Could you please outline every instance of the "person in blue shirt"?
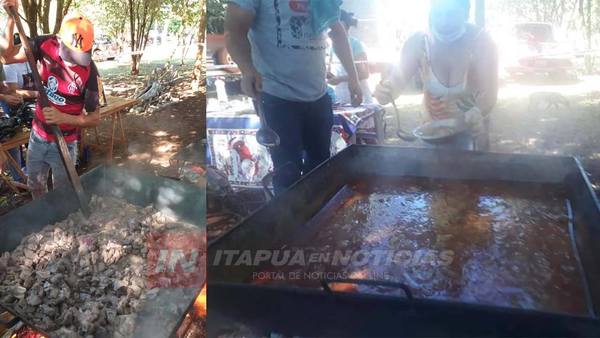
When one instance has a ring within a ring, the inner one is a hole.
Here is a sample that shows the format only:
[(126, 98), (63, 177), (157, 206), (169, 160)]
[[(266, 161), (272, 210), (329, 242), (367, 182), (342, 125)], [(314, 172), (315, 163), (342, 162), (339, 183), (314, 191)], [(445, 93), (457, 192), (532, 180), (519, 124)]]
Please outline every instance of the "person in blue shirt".
[(302, 174), (307, 173), (330, 157), (331, 130), (333, 123), (332, 99), (327, 93), (326, 74), (326, 53), (328, 48), (327, 29), (337, 54), (348, 74), (348, 84), (352, 105), (359, 106), (362, 101), (362, 94), (346, 31), (339, 19), (341, 0), (284, 0), (272, 1), (250, 0), (229, 0), (226, 14), (225, 31), (227, 49), (242, 73), (242, 91), (262, 104), (266, 122), (281, 138), (280, 146), (269, 149), (276, 173), (273, 180), (276, 195), (280, 193), (300, 178)]
[[(366, 48), (360, 40), (353, 36), (349, 36), (349, 40), (358, 75), (363, 96), (363, 103), (369, 104), (373, 102), (371, 92), (368, 81), (369, 75), (368, 58)], [(347, 85), (349, 78), (337, 55), (332, 51), (330, 59), (328, 78), (328, 83), (334, 87), (335, 96), (339, 104), (350, 104), (351, 100)], [(358, 21), (352, 13), (342, 10), (340, 20), (343, 24), (347, 32), (353, 27), (357, 27)]]

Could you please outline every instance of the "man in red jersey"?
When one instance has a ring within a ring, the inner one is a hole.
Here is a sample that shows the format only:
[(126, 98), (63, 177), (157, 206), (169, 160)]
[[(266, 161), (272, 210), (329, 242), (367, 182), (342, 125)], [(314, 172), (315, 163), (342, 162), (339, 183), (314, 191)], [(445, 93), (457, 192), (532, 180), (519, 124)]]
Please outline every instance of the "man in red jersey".
[[(47, 192), (48, 171), (52, 169), (53, 188), (68, 184), (68, 176), (60, 158), (60, 151), (50, 127), (53, 124), (58, 125), (62, 131), (72, 160), (77, 161), (77, 142), (81, 128), (97, 126), (99, 121), (97, 69), (90, 57), (94, 39), (93, 23), (81, 15), (72, 15), (64, 18), (59, 35), (40, 36), (31, 40), (31, 46), (34, 57), (38, 62), (38, 69), (51, 107), (42, 108), (38, 101), (29, 144), (27, 158), (28, 183), (35, 199)], [(28, 61), (25, 52), (14, 47), (12, 39), (0, 38), (0, 47), (3, 47), (2, 55), (7, 63), (18, 63)], [(0, 5), (18, 8), (18, 0), (1, 0)], [(14, 21), (10, 17), (6, 29), (14, 30)]]

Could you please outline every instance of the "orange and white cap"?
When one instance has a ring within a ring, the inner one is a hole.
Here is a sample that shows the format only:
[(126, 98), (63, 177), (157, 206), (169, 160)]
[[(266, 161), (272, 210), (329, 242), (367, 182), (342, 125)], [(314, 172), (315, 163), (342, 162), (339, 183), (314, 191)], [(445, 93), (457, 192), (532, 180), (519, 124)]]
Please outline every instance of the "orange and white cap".
[(87, 66), (91, 61), (91, 53), (94, 42), (94, 27), (90, 20), (89, 20), (82, 15), (77, 13), (74, 13), (64, 18), (58, 35), (61, 41), (61, 47), (60, 49), (61, 55), (66, 61), (76, 63), (83, 66)]

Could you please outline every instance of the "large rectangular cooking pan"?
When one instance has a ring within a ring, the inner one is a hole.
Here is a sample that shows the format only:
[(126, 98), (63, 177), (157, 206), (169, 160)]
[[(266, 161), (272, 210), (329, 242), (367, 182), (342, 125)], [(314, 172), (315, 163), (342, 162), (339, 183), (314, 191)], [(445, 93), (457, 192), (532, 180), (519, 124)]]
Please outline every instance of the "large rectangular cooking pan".
[[(250, 280), (255, 268), (250, 266), (214, 265), (218, 250), (260, 250), (277, 249), (295, 242), (300, 238), (309, 238), (315, 231), (315, 222), (309, 222), (344, 185), (362, 177), (422, 177), (439, 179), (517, 182), (549, 184), (562, 186), (566, 192), (572, 208), (573, 234), (577, 252), (581, 259), (583, 279), (588, 289), (589, 320), (597, 320), (596, 314), (600, 309), (600, 233), (600, 205), (589, 180), (579, 161), (572, 157), (564, 157), (489, 153), (373, 146), (353, 146), (348, 148), (319, 167), (295, 184), (292, 188), (246, 219), (229, 232), (208, 244), (208, 284), (222, 288), (244, 287), (246, 291), (259, 289), (243, 284)], [(208, 301), (216, 314), (219, 310), (218, 305), (224, 303), (217, 299), (217, 294), (208, 292)], [(448, 301), (428, 301), (426, 306), (448, 307)], [(514, 314), (517, 321), (526, 311), (507, 309), (497, 309)]]

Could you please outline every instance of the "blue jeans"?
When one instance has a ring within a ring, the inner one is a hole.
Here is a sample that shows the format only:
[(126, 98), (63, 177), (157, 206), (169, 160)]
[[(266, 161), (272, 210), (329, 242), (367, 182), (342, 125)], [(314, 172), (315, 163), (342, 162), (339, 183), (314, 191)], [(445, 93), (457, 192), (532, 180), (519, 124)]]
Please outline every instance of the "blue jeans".
[[(272, 180), (276, 194), (280, 193), (300, 179), (301, 175), (306, 174), (330, 157), (331, 132), (333, 124), (333, 114), (331, 97), (327, 94), (315, 102), (295, 102), (282, 99), (262, 92), (261, 96), (265, 118), (268, 124), (281, 138), (280, 146), (270, 149), (271, 155), (276, 173)], [(293, 165), (286, 166), (289, 162)]]
[[(31, 190), (33, 198), (37, 198), (48, 192), (48, 188), (47, 184), (50, 169), (52, 169), (52, 177), (53, 187), (55, 188), (69, 184), (68, 176), (61, 159), (58, 145), (54, 142), (50, 142), (45, 140), (32, 130), (30, 138), (27, 155), (28, 185)], [(71, 158), (76, 164), (77, 156), (77, 142), (72, 142), (67, 144)]]

